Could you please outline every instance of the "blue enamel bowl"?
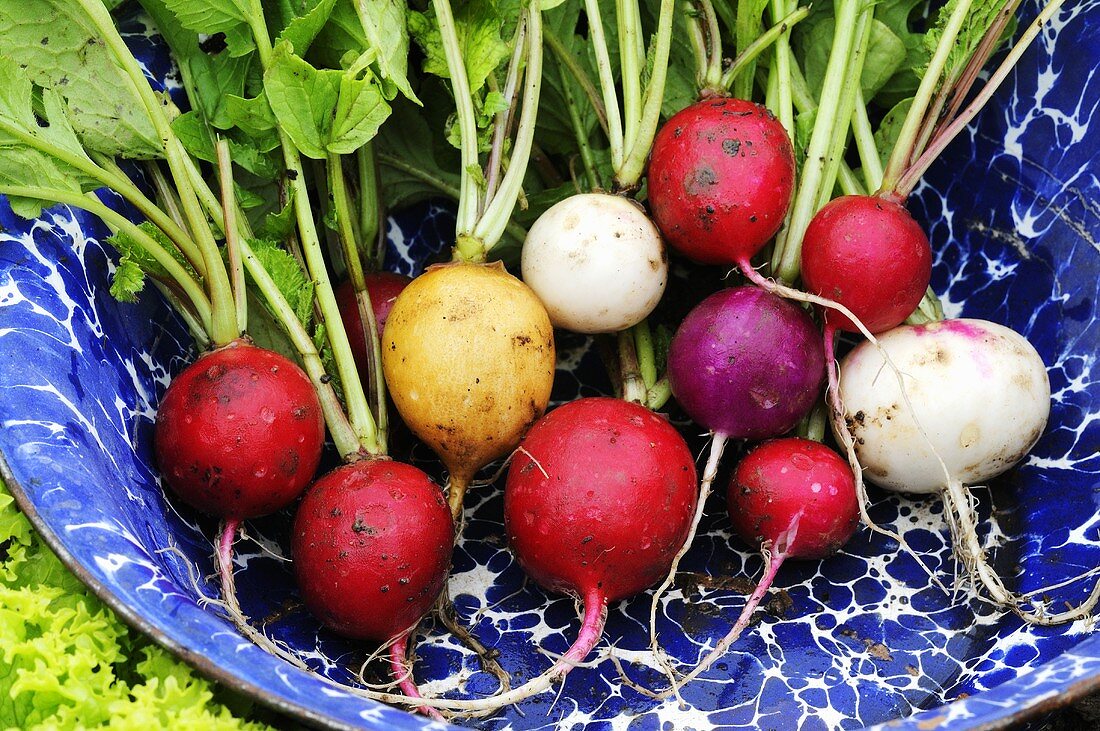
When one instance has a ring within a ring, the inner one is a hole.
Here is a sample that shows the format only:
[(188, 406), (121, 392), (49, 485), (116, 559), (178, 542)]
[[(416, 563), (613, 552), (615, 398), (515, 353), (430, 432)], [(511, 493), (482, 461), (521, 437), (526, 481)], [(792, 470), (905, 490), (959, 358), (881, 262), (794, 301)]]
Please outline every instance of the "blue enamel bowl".
[[(156, 403), (170, 380), (194, 355), (184, 327), (154, 292), (132, 305), (116, 303), (107, 290), (115, 260), (104, 226), (87, 215), (59, 206), (32, 223), (16, 218), (4, 203), (0, 213), (0, 471), (22, 507), (67, 565), (127, 621), (214, 678), (304, 721), (330, 728), (419, 729), (428, 721), (339, 690), (322, 678), (351, 683), (371, 650), (326, 633), (300, 606), (286, 561), (288, 514), (253, 523), (237, 549), (237, 582), (243, 608), (263, 630), (315, 670), (307, 674), (249, 644), (205, 597), (212, 597), (212, 523), (165, 496), (152, 463), (151, 436)], [(1086, 1), (1060, 12), (982, 115), (930, 173), (911, 200), (911, 208), (928, 229), (936, 254), (933, 284), (950, 315), (987, 318), (1025, 333), (1047, 362), (1054, 397), (1050, 427), (1025, 463), (977, 493), (983, 538), (997, 568), (1019, 592), (1039, 591), (1054, 604), (1081, 602), (1093, 586), (1080, 575), (1100, 565), (1100, 310), (1100, 167), (1095, 140), (1100, 133), (1100, 14)], [(1027, 718), (1100, 687), (1100, 640), (1087, 620), (1052, 628), (1031, 628), (977, 600), (968, 589), (946, 594), (909, 553), (863, 528), (839, 555), (825, 561), (784, 565), (765, 610), (721, 662), (684, 690), (685, 705), (652, 701), (619, 683), (610, 647), (634, 681), (656, 685), (661, 677), (646, 647), (649, 594), (612, 606), (598, 660), (571, 673), (560, 691), (464, 724), (484, 729), (853, 728), (996, 728)], [(467, 532), (456, 553), (450, 588), (461, 618), (520, 680), (547, 668), (579, 630), (575, 603), (527, 583), (504, 544), (499, 483), (470, 493)], [(671, 654), (688, 664), (728, 629), (762, 567), (761, 559), (731, 536), (719, 494), (659, 616), (660, 637)], [(955, 570), (940, 501), (875, 494), (872, 516), (904, 536), (930, 570), (950, 586)], [(422, 626), (414, 673), (428, 692), (475, 696), (495, 688), (474, 657), (438, 626)], [(449, 244), (454, 221), (445, 207), (426, 202), (390, 220), (387, 267), (412, 273)], [(563, 334), (556, 401), (606, 391), (597, 354), (588, 340)], [(158, 79), (168, 73), (167, 59), (134, 25), (132, 40)], [(397, 449), (442, 480), (442, 469), (406, 437)]]

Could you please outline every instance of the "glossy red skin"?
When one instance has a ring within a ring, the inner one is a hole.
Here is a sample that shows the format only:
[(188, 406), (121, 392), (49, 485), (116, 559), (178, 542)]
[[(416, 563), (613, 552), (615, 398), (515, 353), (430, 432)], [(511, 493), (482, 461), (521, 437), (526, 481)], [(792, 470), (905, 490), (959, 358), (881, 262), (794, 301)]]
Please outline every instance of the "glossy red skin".
[(753, 257), (780, 228), (790, 205), (794, 188), (795, 162), (791, 142), (781, 123), (764, 106), (734, 98), (713, 98), (697, 102), (671, 117), (655, 136), (648, 169), (648, 199), (653, 219), (671, 247), (701, 263), (732, 265)]
[[(367, 349), (365, 333), (353, 286), (349, 280), (337, 286), (334, 292), (355, 361), (358, 369), (365, 372), (368, 366)], [(378, 272), (365, 274), (365, 282), (380, 336), (396, 298), (411, 280), (408, 276), (387, 272)]]
[(441, 592), (449, 572), (454, 542), (454, 525), (441, 489), (416, 467), (388, 460), (364, 460), (336, 468), (316, 482), (306, 493), (298, 509), (292, 529), (292, 553), (298, 583), (305, 605), (324, 625), (349, 638), (385, 642), (408, 630), (429, 610)]
[(320, 403), (306, 374), (295, 363), (274, 352), (241, 341), (202, 356), (173, 379), (159, 406), (154, 434), (154, 447), (163, 482), (187, 503), (208, 514), (226, 518), (246, 519), (272, 513), (291, 503), (313, 479), (321, 457), (325, 428)]
[[(828, 203), (812, 219), (804, 236), (801, 258), (802, 277), (807, 290), (845, 305), (873, 333), (883, 332), (899, 325), (915, 310), (926, 292), (931, 276), (932, 254), (926, 234), (903, 206), (896, 202), (875, 196), (843, 196)], [(826, 310), (826, 323), (853, 333), (858, 330), (848, 317), (833, 310)]]
[(857, 525), (859, 514), (853, 474), (847, 463), (834, 451), (817, 442), (799, 438), (785, 438), (764, 442), (743, 458), (732, 474), (727, 493), (729, 514), (735, 532), (747, 543), (759, 547), (764, 540), (775, 542), (790, 526), (796, 514), (802, 511), (795, 536), (787, 552), (788, 558), (819, 559), (833, 554), (852, 537)]
[(681, 436), (665, 419), (639, 405), (616, 399), (599, 397), (579, 399), (551, 411), (532, 427), (512, 461), (505, 488), (504, 525), (509, 541), (521, 566), (537, 582), (549, 590), (587, 597), (595, 590), (609, 602), (632, 596), (664, 577), (688, 533), (698, 497), (693, 456)]

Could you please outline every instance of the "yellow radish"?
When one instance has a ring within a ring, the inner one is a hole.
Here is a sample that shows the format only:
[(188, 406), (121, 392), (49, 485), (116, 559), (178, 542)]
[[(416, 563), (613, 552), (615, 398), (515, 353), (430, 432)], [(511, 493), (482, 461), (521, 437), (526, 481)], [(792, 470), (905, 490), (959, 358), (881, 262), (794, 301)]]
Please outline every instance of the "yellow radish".
[(542, 415), (548, 405), (554, 372), (555, 354), (552, 325), (543, 305), (529, 288), (498, 264), (455, 263), (431, 268), (407, 286), (395, 302), (388, 319), (382, 345), (383, 372), (397, 408), (409, 428), (439, 455), (450, 473), (449, 503), (456, 520), (460, 515), (464, 491), (478, 469), (513, 450), (528, 427)]

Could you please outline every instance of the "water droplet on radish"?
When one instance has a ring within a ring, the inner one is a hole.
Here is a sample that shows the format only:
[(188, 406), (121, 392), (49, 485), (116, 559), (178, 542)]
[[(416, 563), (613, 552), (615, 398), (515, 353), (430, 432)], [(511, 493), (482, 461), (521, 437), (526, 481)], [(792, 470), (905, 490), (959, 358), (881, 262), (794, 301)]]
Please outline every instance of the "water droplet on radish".
[(259, 467), (253, 473), (256, 478), (263, 478), (267, 473), (267, 467)]
[(272, 424), (275, 420), (275, 414), (274, 410), (266, 406), (261, 409), (260, 413), (260, 417), (263, 422), (268, 424)]

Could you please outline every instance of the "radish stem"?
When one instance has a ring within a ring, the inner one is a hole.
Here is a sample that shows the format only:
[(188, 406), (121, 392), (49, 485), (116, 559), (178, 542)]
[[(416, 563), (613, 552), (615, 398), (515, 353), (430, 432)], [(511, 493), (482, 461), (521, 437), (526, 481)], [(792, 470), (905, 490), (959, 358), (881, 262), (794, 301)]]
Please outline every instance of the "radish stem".
[(900, 194), (898, 186), (909, 162), (915, 151), (915, 146), (921, 125), (935, 90), (941, 79), (949, 56), (972, 4), (972, 0), (958, 0), (944, 27), (942, 35), (925, 71), (897, 138), (892, 152), (885, 167), (880, 192)]
[(122, 231), (161, 265), (186, 295), (206, 330), (210, 332), (212, 313), (211, 303), (195, 279), (154, 239), (141, 228), (97, 199), (72, 191), (25, 186), (0, 185), (0, 194), (11, 197), (22, 197), (67, 205), (87, 211), (114, 228)]
[(851, 70), (849, 66), (856, 35), (856, 27), (861, 8), (860, 0), (838, 0), (834, 36), (820, 94), (821, 103), (805, 156), (801, 180), (791, 207), (789, 221), (778, 237), (772, 259), (772, 267), (776, 277), (788, 282), (794, 281), (798, 274), (802, 238), (816, 208), (821, 188), (832, 188), (833, 181), (825, 179), (828, 151), (840, 125), (846, 130), (851, 116), (839, 117), (843, 85), (849, 74), (859, 77), (859, 69)]
[(740, 636), (749, 623), (755, 610), (772, 585), (778, 571), (787, 557), (787, 546), (793, 538), (793, 534), (797, 531), (797, 519), (787, 542), (783, 544), (776, 553), (772, 553), (769, 546), (765, 545), (760, 548), (764, 561), (764, 573), (745, 605), (735, 624), (723, 638), (704, 657), (691, 671), (678, 680), (674, 681), (671, 687), (657, 694), (657, 698), (666, 698), (678, 692), (683, 686), (703, 673), (727, 652), (729, 648)]
[(236, 203), (231, 161), (228, 143), (225, 139), (219, 139), (216, 144), (218, 172), (221, 190), (224, 227), (228, 265), (237, 321), (243, 330), (247, 323), (247, 302), (243, 267), (241, 258), (236, 220)]
[[(1042, 28), (1061, 7), (1063, 0), (1052, 0), (1044, 8), (1022, 35), (999, 66), (992, 74), (982, 89), (962, 112), (934, 137), (928, 147), (912, 165), (902, 173), (891, 189), (898, 196), (907, 197), (933, 162), (988, 102)], [(888, 179), (882, 185), (886, 189)]]
[[(322, 317), (343, 390), (348, 417), (365, 451), (370, 454), (380, 454), (377, 430), (350, 347), (331, 284), (310, 202), (309, 193), (300, 155), (285, 131), (280, 128), (279, 139), (307, 270), (316, 285), (315, 295)], [(260, 0), (251, 0), (249, 22), (262, 68), (266, 71), (271, 68), (273, 51)]]
[(609, 133), (607, 112), (601, 98), (592, 81), (573, 55), (566, 50), (561, 40), (548, 29), (544, 29), (543, 34), (544, 42), (558, 60), (563, 70), (568, 72), (581, 88), (589, 101), (605, 134)]
[[(627, 153), (621, 167), (615, 169), (615, 185), (620, 189), (629, 189), (638, 185), (646, 164), (659, 121), (670, 55), (673, 14), (675, 7), (674, 0), (662, 0), (655, 46), (653, 68), (645, 89), (644, 104), (636, 125), (631, 125), (629, 112), (631, 102), (624, 83), (624, 93), (628, 108), (626, 142)], [(623, 76), (627, 78), (628, 69), (624, 55)], [(637, 10), (636, 5), (627, 1), (625, 5)]]

